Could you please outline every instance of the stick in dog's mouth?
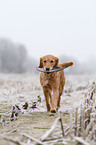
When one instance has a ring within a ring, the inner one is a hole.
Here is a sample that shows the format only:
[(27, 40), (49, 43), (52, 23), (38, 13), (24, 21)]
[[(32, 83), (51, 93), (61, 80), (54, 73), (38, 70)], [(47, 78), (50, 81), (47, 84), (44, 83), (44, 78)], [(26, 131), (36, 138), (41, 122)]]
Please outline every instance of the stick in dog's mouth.
[(41, 72), (46, 72), (47, 74), (51, 74), (49, 73), (60, 71), (68, 67), (68, 66), (64, 67), (55, 67), (51, 70), (48, 71), (46, 70), (42, 67), (43, 68), (37, 67), (36, 68), (37, 70)]

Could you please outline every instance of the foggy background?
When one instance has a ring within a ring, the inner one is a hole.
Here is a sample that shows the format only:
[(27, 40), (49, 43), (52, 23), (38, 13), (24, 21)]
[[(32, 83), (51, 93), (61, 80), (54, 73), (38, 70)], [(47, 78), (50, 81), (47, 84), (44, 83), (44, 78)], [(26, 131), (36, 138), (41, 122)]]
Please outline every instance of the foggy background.
[(34, 73), (38, 73), (36, 67), (39, 63), (39, 58), (47, 54), (51, 54), (56, 56), (60, 58), (60, 63), (68, 61), (74, 61), (74, 67), (65, 70), (67, 73), (78, 74), (82, 73), (83, 74), (92, 74), (96, 73), (96, 0), (79, 0), (81, 1), (73, 0), (27, 0), (4, 0), (2, 1), (0, 0), (0, 73), (25, 73), (29, 72)]

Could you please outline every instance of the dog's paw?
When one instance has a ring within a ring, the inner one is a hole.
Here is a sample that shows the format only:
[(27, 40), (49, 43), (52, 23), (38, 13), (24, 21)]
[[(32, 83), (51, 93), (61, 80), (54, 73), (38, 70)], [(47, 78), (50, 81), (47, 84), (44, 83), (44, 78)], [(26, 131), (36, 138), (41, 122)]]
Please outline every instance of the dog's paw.
[(50, 116), (54, 116), (54, 114), (50, 112), (48, 112), (49, 117)]
[(51, 113), (56, 113), (56, 110), (51, 110)]

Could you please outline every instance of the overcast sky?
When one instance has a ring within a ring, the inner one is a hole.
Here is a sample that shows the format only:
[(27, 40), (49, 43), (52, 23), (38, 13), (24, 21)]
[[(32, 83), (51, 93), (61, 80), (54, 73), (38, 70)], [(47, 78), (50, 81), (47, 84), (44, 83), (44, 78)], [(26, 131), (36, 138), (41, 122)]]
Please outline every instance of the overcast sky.
[(32, 57), (37, 58), (47, 54), (52, 54), (57, 56), (64, 55), (72, 56), (79, 60), (80, 61), (84, 61), (90, 57), (95, 57), (96, 55), (96, 0), (0, 0), (0, 38), (7, 38), (12, 40), (13, 42), (20, 43), (24, 44), (28, 50), (29, 53)]

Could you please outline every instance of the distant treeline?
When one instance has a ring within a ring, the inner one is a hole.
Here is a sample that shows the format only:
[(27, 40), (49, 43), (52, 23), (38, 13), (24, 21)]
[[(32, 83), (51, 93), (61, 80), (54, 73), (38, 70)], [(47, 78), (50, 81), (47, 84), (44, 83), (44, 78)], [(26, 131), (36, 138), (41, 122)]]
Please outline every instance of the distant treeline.
[(36, 66), (35, 62), (36, 64), (35, 60), (34, 60), (30, 58), (29, 57), (26, 49), (24, 45), (18, 44), (16, 44), (9, 40), (4, 39), (0, 39), (0, 72), (5, 73), (21, 73), (30, 72), (34, 72), (35, 69), (32, 69)]
[[(31, 73), (38, 73), (36, 69), (36, 66), (38, 66), (39, 62), (36, 62), (38, 61), (34, 59), (29, 57), (29, 55), (28, 55), (26, 47), (24, 45), (13, 43), (12, 41), (5, 39), (0, 39), (0, 72), (3, 73), (28, 73), (26, 72)], [(68, 57), (64, 55), (63, 55), (59, 57), (60, 59), (60, 63), (61, 63), (69, 61), (73, 61), (74, 62), (74, 66), (72, 67), (69, 68), (71, 69), (66, 69), (65, 72), (69, 74), (82, 74), (95, 73), (96, 69), (96, 61), (92, 61), (94, 60), (88, 62), (84, 64), (85, 63), (80, 64), (76, 59), (72, 57)]]

